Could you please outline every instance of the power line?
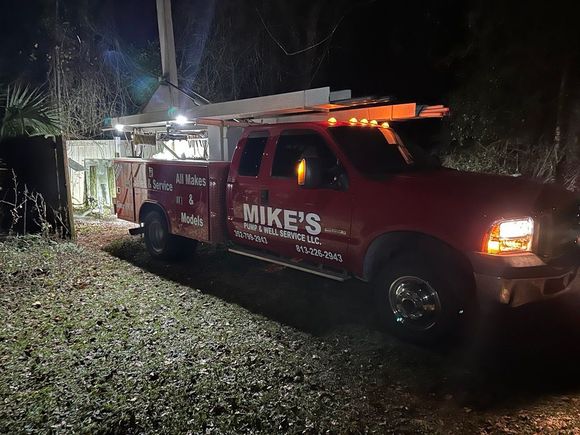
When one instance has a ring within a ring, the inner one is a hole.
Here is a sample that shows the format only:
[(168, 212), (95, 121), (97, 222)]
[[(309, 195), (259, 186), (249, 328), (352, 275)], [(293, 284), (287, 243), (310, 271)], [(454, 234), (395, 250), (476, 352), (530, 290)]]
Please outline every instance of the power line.
[[(348, 14), (354, 9), (354, 4), (345, 12), (332, 29), (326, 37), (319, 41), (305, 48), (291, 52), (288, 51), (285, 47), (273, 34), (267, 25), (264, 19), (257, 6), (255, 8), (257, 14), (264, 28), (269, 36), (279, 48), (283, 51), (285, 55), (290, 56), (294, 56), (305, 52), (313, 49), (325, 43), (331, 39), (334, 35)], [(374, 2), (377, 0), (370, 0), (363, 4), (363, 7)]]
[(263, 26), (270, 37), (287, 56), (292, 56), (300, 54), (315, 48), (325, 43), (332, 38), (334, 34), (346, 16), (346, 13), (342, 16), (327, 36), (321, 40), (314, 44), (305, 48), (296, 51), (290, 52), (286, 49), (282, 43), (273, 35), (271, 31), (266, 24), (258, 8), (254, 7), (257, 13)]

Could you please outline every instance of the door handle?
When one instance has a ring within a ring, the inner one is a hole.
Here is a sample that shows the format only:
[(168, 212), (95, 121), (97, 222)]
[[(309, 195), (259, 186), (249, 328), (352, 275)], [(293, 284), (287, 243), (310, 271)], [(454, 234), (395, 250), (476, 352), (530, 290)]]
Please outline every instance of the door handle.
[(268, 205), (269, 197), (269, 190), (265, 189), (262, 189), (260, 192), (260, 201), (261, 205)]

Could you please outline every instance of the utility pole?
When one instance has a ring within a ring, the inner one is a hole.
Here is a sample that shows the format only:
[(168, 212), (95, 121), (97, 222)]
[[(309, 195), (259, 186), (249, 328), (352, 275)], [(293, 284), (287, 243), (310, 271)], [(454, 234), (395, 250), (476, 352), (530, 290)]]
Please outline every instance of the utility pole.
[(54, 34), (55, 41), (54, 56), (54, 69), (55, 93), (57, 110), (61, 119), (62, 119), (62, 106), (61, 102), (62, 96), (61, 87), (61, 62), (60, 43), (61, 39), (60, 24), (59, 10), (60, 2), (59, 0), (55, 0), (55, 11)]
[(171, 106), (175, 107), (179, 107), (180, 97), (177, 90), (178, 82), (174, 36), (172, 17), (171, 0), (156, 0), (159, 35), (161, 54), (163, 79), (175, 86), (167, 86), (167, 90), (170, 98)]

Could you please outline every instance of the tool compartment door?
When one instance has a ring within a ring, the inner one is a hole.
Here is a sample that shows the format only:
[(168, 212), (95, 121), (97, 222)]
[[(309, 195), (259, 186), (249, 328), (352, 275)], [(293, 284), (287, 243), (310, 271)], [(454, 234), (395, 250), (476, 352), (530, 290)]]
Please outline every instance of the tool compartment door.
[(132, 166), (130, 161), (120, 160), (115, 160), (114, 165), (116, 188), (116, 196), (114, 201), (115, 211), (119, 219), (135, 222), (135, 213), (132, 176)]
[(165, 211), (169, 222), (170, 232), (174, 234), (202, 241), (209, 241), (209, 176), (207, 163), (187, 162), (157, 162), (149, 161), (146, 165), (145, 177), (147, 185), (148, 201), (159, 204)]

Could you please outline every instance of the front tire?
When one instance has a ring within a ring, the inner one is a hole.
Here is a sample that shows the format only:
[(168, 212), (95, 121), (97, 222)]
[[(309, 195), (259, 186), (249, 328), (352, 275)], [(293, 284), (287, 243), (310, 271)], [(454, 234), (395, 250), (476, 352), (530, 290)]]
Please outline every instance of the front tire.
[(471, 312), (470, 298), (473, 293), (472, 285), (458, 266), (433, 256), (406, 254), (402, 254), (383, 264), (373, 283), (375, 298), (381, 320), (392, 333), (403, 340), (426, 344), (437, 342), (450, 337), (458, 331), (467, 314)]
[(197, 241), (171, 234), (165, 217), (159, 211), (151, 211), (145, 216), (144, 223), (144, 229), (145, 243), (148, 251), (153, 258), (172, 261), (184, 259), (192, 255), (196, 247)]

